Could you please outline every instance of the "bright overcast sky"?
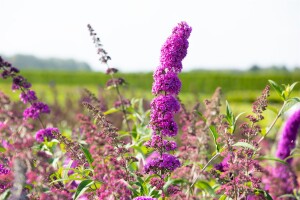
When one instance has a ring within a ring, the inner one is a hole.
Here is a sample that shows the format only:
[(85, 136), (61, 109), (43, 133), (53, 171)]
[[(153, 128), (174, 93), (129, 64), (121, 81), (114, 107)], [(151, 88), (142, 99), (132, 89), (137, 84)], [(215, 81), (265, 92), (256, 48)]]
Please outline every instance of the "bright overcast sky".
[(209, 69), (218, 69), (227, 68), (246, 69), (255, 64), (264, 66), (277, 65), (286, 65), (291, 68), (295, 66), (300, 66), (300, 0), (294, 0), (146, 0), (88, 0), (82, 1), (74, 0), (0, 0), (0, 55), (31, 54), (45, 58), (51, 57), (66, 58), (73, 58), (80, 61), (87, 61), (94, 69), (102, 70), (106, 67), (99, 64), (97, 55), (86, 26), (89, 22), (98, 34), (106, 50), (112, 58), (111, 65), (118, 68), (122, 71), (151, 71), (159, 65), (160, 48), (170, 34), (173, 27), (180, 21), (186, 21), (193, 29), (189, 40), (190, 44), (188, 54), (183, 63), (185, 71), (199, 67)]

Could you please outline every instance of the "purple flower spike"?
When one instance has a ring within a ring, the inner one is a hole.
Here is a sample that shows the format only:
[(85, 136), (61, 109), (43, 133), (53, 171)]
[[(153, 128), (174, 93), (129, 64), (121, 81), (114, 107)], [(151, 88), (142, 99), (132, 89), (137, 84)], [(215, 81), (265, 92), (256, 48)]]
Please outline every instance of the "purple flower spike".
[(37, 98), (35, 92), (31, 90), (26, 91), (28, 92), (23, 92), (20, 94), (20, 98), (23, 103), (26, 104), (28, 102), (34, 101), (38, 99)]
[(36, 140), (39, 142), (44, 142), (45, 138), (49, 141), (53, 139), (54, 137), (53, 133), (51, 132), (58, 132), (60, 131), (56, 128), (45, 128), (47, 129), (42, 129), (38, 131), (37, 130), (36, 136)]
[(40, 115), (42, 113), (50, 113), (50, 109), (49, 109), (48, 105), (41, 102), (34, 102), (30, 107), (24, 110), (23, 115), (24, 119), (32, 118), (33, 119), (37, 119)]
[[(277, 157), (281, 159), (286, 159), (289, 155), (290, 157), (291, 150), (295, 148), (296, 138), (297, 138), (298, 130), (300, 127), (300, 110), (294, 112), (287, 121), (284, 127), (281, 137), (279, 141), (278, 148), (276, 154)], [(292, 158), (290, 158), (286, 161), (289, 163), (293, 162), (292, 161)]]
[(31, 84), (28, 82), (27, 81), (24, 77), (21, 76), (17, 76), (13, 78), (12, 90), (17, 90), (21, 88), (19, 87), (23, 87), (27, 89), (31, 87)]
[(163, 66), (171, 71), (177, 72), (181, 72), (182, 68), (182, 63), (181, 63), (183, 59), (186, 55), (189, 44), (187, 39), (188, 39), (192, 30), (193, 29), (189, 26), (188, 26), (186, 22), (182, 22), (178, 24), (178, 26), (173, 29), (173, 31), (172, 35), (168, 38), (166, 42), (163, 46), (161, 50), (161, 56), (160, 61), (162, 66)]
[(175, 156), (168, 154), (164, 153), (166, 154), (162, 154), (162, 157), (159, 156), (159, 157), (154, 158), (147, 163), (146, 164), (144, 168), (145, 172), (148, 173), (156, 173), (156, 174), (160, 171), (165, 170), (169, 171), (173, 171), (177, 168), (180, 167), (180, 161)]
[(177, 75), (177, 73), (172, 72), (168, 72), (170, 73), (162, 74), (156, 77), (155, 81), (152, 88), (152, 93), (156, 95), (157, 95), (162, 92), (166, 92), (169, 94), (171, 94), (178, 95), (181, 88), (181, 83)]
[(170, 95), (165, 95), (167, 96), (162, 95), (157, 97), (151, 102), (151, 109), (153, 110), (153, 114), (155, 112), (161, 113), (161, 115), (165, 114), (166, 113), (171, 112), (175, 113), (179, 111), (180, 109), (180, 105), (178, 101), (174, 96)]
[(177, 145), (175, 141), (170, 141), (164, 140), (163, 143), (166, 151), (172, 151), (176, 149), (177, 147)]
[[(285, 161), (289, 164), (286, 165), (281, 163), (277, 163), (271, 174), (272, 177), (265, 179), (266, 185), (265, 189), (270, 190), (274, 195), (293, 194), (293, 189), (298, 187), (297, 177), (291, 166), (292, 160), (294, 159), (290, 158)], [(276, 153), (277, 157), (283, 160), (289, 157), (292, 151), (295, 147), (295, 143), (297, 138), (298, 131), (300, 127), (300, 109), (292, 114), (285, 124), (279, 141), (278, 146)], [(280, 188), (280, 190), (277, 189)]]
[[(181, 89), (181, 82), (178, 77), (178, 73), (182, 70), (182, 61), (187, 53), (188, 43), (187, 39), (188, 39), (192, 29), (185, 22), (181, 22), (174, 28), (172, 33), (161, 49), (160, 65), (156, 70), (153, 76), (154, 80), (152, 87), (152, 93), (156, 96), (151, 103), (150, 126), (153, 132), (152, 138), (144, 144), (145, 146), (154, 148), (156, 152), (151, 155), (151, 157), (147, 158), (144, 168), (145, 173), (150, 173), (159, 174), (163, 177), (166, 173), (174, 171), (176, 168), (180, 167), (180, 161), (175, 156), (165, 153), (176, 149), (177, 145), (175, 141), (171, 141), (163, 139), (163, 136), (173, 137), (177, 135), (178, 127), (173, 116), (180, 110), (180, 103), (176, 97), (179, 93)], [(164, 184), (164, 179), (158, 180), (152, 180), (160, 184), (154, 184), (161, 190), (160, 186)]]
[(151, 139), (144, 144), (145, 146), (154, 148), (159, 149), (159, 148), (163, 148), (167, 151), (171, 151), (176, 149), (177, 147), (177, 145), (175, 141), (173, 141), (163, 140), (161, 136), (159, 135), (153, 135)]

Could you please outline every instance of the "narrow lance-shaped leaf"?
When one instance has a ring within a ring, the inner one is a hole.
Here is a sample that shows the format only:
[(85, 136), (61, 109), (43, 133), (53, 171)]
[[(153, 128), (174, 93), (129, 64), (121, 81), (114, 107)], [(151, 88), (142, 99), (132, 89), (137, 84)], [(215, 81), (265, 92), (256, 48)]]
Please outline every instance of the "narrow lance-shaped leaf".
[(89, 186), (93, 184), (95, 182), (92, 180), (83, 180), (78, 186), (75, 193), (74, 199), (77, 200), (89, 187)]
[(229, 130), (231, 134), (234, 133), (235, 129), (235, 117), (227, 100), (226, 102), (226, 117), (227, 121), (229, 124), (230, 129)]
[(6, 152), (6, 149), (4, 147), (0, 146), (0, 152), (4, 152), (2, 153)]
[(205, 123), (207, 121), (203, 114), (201, 112), (197, 111), (195, 111)]
[(283, 91), (284, 91), (282, 87), (283, 86), (278, 85), (275, 81), (269, 80), (268, 80), (271, 85), (275, 90), (280, 97), (284, 100), (286, 99), (283, 97)]
[(248, 143), (244, 142), (238, 142), (234, 144), (231, 146), (241, 147), (248, 148), (254, 150), (256, 150), (256, 148), (252, 145)]
[(81, 148), (84, 153), (85, 156), (90, 166), (92, 167), (92, 164), (94, 160), (92, 157), (91, 152), (90, 154), (89, 150), (82, 146)]
[(196, 182), (195, 185), (196, 187), (205, 191), (211, 195), (211, 196), (215, 196), (216, 195), (214, 189), (210, 186), (208, 182), (201, 180), (200, 180)]
[(254, 159), (257, 160), (267, 160), (279, 162), (283, 164), (287, 164), (285, 161), (275, 157), (258, 157)]
[(209, 126), (210, 133), (211, 133), (214, 140), (215, 148), (216, 146), (216, 151), (219, 152), (220, 148), (218, 142), (217, 144), (217, 140), (219, 136), (219, 134), (218, 134), (216, 129), (215, 126), (211, 125), (212, 126)]

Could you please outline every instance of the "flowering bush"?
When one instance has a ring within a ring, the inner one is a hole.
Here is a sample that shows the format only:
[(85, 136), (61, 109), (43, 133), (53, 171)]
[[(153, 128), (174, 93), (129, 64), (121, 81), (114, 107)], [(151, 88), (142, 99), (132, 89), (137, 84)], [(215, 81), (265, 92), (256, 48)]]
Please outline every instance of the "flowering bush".
[[(243, 113), (236, 115), (226, 100), (225, 114), (221, 114), (221, 88), (217, 88), (213, 96), (202, 105), (198, 103), (194, 106), (185, 106), (178, 96), (182, 85), (178, 75), (182, 69), (182, 61), (187, 54), (189, 37), (193, 29), (185, 22), (181, 22), (173, 30), (161, 50), (160, 63), (153, 75), (154, 80), (152, 90), (154, 97), (150, 104), (138, 99), (127, 100), (122, 94), (122, 86), (126, 85), (126, 81), (117, 75), (118, 70), (109, 66), (110, 57), (103, 47), (93, 28), (88, 24), (89, 31), (96, 46), (100, 61), (107, 65), (107, 73), (110, 77), (106, 85), (108, 89), (114, 90), (117, 98), (109, 110), (107, 102), (112, 100), (102, 96), (98, 98), (88, 90), (83, 91), (78, 110), (69, 103), (67, 113), (58, 105), (49, 105), (41, 101), (25, 77), (21, 76), (19, 70), (0, 57), (1, 78), (12, 80), (12, 90), (20, 92), (20, 102), (12, 102), (8, 96), (0, 91), (0, 131), (1, 135), (0, 154), (0, 189), (1, 199), (112, 199), (131, 200), (184, 199), (300, 199), (299, 186), (293, 160), (297, 155), (296, 141), (300, 125), (300, 110), (293, 113), (287, 120), (282, 131), (278, 131), (279, 139), (274, 157), (268, 133), (276, 134), (275, 126), (279, 118), (291, 107), (300, 101), (300, 98), (290, 96), (296, 84), (282, 86), (270, 80), (260, 96), (253, 104), (251, 113), (242, 118)], [(268, 107), (268, 97), (272, 86), (284, 103), (274, 118), (263, 113)], [(261, 122), (266, 118), (273, 120), (268, 127), (262, 127)]]

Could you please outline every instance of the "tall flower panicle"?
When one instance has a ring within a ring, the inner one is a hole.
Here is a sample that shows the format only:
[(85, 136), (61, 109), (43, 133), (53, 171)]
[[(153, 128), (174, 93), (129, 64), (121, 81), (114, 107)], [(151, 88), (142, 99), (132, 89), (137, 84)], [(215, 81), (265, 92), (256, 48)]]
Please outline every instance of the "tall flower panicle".
[[(9, 199), (20, 199), (14, 190), (18, 187), (21, 192), (24, 188), (25, 182), (25, 175), (27, 179), (28, 183), (35, 181), (40, 185), (47, 186), (50, 190), (52, 186), (63, 188), (60, 184), (63, 183), (55, 183), (50, 186), (48, 182), (52, 173), (54, 173), (54, 169), (49, 161), (49, 155), (42, 151), (37, 153), (36, 155), (29, 152), (27, 150), (33, 147), (34, 140), (32, 136), (28, 134), (20, 134), (18, 131), (17, 134), (12, 134), (8, 136), (13, 138), (12, 142), (5, 142), (4, 148), (18, 150), (13, 152), (18, 152), (17, 156), (13, 158), (14, 164), (16, 164), (12, 170), (7, 173), (0, 174), (0, 193), (7, 188), (13, 186), (11, 190), (12, 195)], [(0, 57), (0, 76), (4, 79), (12, 79), (12, 90), (18, 90), (21, 92), (20, 97), (21, 102), (29, 106), (24, 110), (22, 119), (18, 117), (12, 118), (11, 114), (6, 116), (15, 124), (18, 124), (16, 120), (21, 121), (26, 130), (33, 130), (33, 126), (27, 121), (30, 118), (38, 121), (43, 129), (36, 132), (36, 140), (39, 142), (44, 142), (44, 139), (50, 140), (54, 138), (54, 132), (58, 132), (58, 128), (46, 128), (41, 119), (41, 114), (46, 114), (50, 113), (50, 109), (48, 105), (40, 101), (37, 97), (35, 92), (31, 88), (31, 84), (24, 77), (19, 74), (20, 71), (11, 64)], [(26, 166), (32, 161), (36, 164), (27, 169), (27, 167), (21, 167), (20, 163), (26, 162)], [(57, 193), (51, 193), (51, 197), (46, 199), (56, 199)], [(6, 98), (5, 101), (0, 100), (0, 104), (7, 103)], [(14, 176), (14, 181), (9, 181)], [(7, 170), (0, 170), (0, 171), (7, 172)], [(33, 195), (29, 197), (32, 199)], [(70, 197), (66, 198), (70, 200)], [(76, 152), (78, 155), (78, 150)]]
[[(276, 156), (281, 159), (285, 159), (289, 156), (291, 152), (295, 147), (298, 131), (300, 127), (300, 110), (294, 112), (291, 116), (287, 121), (285, 125), (280, 139), (278, 145)], [(290, 164), (292, 162), (292, 158), (290, 158), (286, 161)]]
[[(150, 126), (153, 132), (152, 138), (144, 144), (148, 147), (152, 147), (155, 151), (157, 156), (153, 156), (151, 159), (147, 159), (144, 169), (146, 173), (160, 174), (161, 180), (156, 179), (151, 182), (160, 190), (164, 184), (164, 177), (168, 176), (173, 171), (180, 166), (180, 162), (177, 157), (166, 152), (175, 150), (178, 147), (175, 141), (166, 140), (162, 137), (173, 137), (177, 135), (178, 127), (173, 116), (180, 110), (180, 104), (176, 97), (179, 93), (181, 88), (181, 83), (178, 77), (178, 73), (182, 70), (182, 59), (187, 55), (188, 39), (192, 29), (186, 22), (180, 22), (173, 30), (172, 34), (168, 38), (161, 50), (160, 65), (156, 70), (153, 76), (154, 80), (152, 88), (152, 93), (156, 96), (151, 103), (151, 107)], [(165, 195), (162, 189), (162, 195)]]
[(128, 121), (126, 108), (128, 104), (128, 100), (122, 96), (120, 91), (120, 87), (126, 84), (125, 80), (122, 77), (116, 78), (114, 74), (118, 73), (118, 69), (112, 67), (111, 68), (107, 61), (111, 60), (111, 58), (108, 54), (106, 50), (104, 49), (99, 37), (98, 38), (97, 34), (90, 24), (87, 25), (90, 33), (90, 35), (93, 39), (93, 44), (94, 42), (96, 49), (97, 47), (97, 53), (100, 57), (99, 56), (99, 61), (107, 66), (106, 74), (110, 75), (111, 79), (107, 81), (106, 85), (108, 89), (109, 88), (115, 88), (118, 97), (118, 101), (116, 103), (116, 108), (120, 107), (123, 113), (123, 116), (126, 123), (127, 129), (129, 132), (130, 128), (129, 121)]
[(189, 44), (187, 39), (188, 39), (192, 30), (192, 28), (185, 22), (180, 22), (173, 30), (172, 34), (167, 40), (163, 46), (161, 50), (161, 54), (160, 61), (162, 67), (171, 71), (177, 72), (181, 72), (182, 68), (182, 61), (186, 55)]
[[(298, 187), (297, 179), (296, 175), (292, 169), (291, 164), (294, 158), (287, 158), (290, 156), (291, 152), (295, 147), (297, 136), (300, 126), (300, 110), (295, 111), (289, 118), (285, 124), (279, 141), (278, 146), (276, 153), (276, 156), (281, 159), (287, 161), (287, 165), (282, 164), (277, 162), (276, 165), (273, 169), (269, 175), (270, 176), (263, 181), (267, 184), (265, 189), (269, 190), (271, 195), (275, 198), (284, 194), (292, 194), (294, 188)], [(290, 184), (285, 184), (288, 182)]]
[(170, 136), (172, 137), (176, 135), (178, 130), (177, 125), (174, 120), (174, 114), (179, 111), (180, 105), (178, 101), (175, 97), (179, 92), (181, 88), (181, 83), (177, 75), (177, 73), (181, 71), (182, 67), (182, 59), (186, 56), (187, 52), (188, 44), (188, 38), (190, 34), (192, 29), (188, 26), (186, 22), (180, 22), (173, 30), (172, 35), (168, 38), (166, 42), (163, 46), (161, 50), (160, 66), (158, 67), (153, 76), (154, 77), (154, 81), (152, 89), (153, 94), (158, 96), (151, 102), (151, 127), (155, 133), (161, 132), (165, 136)]
[(49, 115), (50, 111), (48, 105), (42, 102), (39, 102), (37, 97), (36, 96), (35, 91), (31, 90), (31, 83), (27, 81), (27, 79), (20, 75), (18, 75), (20, 71), (16, 68), (12, 66), (12, 64), (6, 61), (2, 58), (0, 56), (0, 68), (2, 71), (1, 75), (0, 75), (3, 79), (12, 78), (12, 90), (21, 90), (20, 99), (24, 104), (30, 103), (32, 105), (23, 111), (23, 117), (26, 121), (29, 118), (36, 119), (40, 118), (40, 114), (44, 113)]
[(235, 141), (250, 143), (253, 147), (258, 148), (258, 143), (254, 138), (261, 132), (261, 128), (257, 123), (264, 118), (262, 114), (266, 108), (268, 103), (267, 98), (269, 95), (270, 86), (266, 86), (261, 95), (253, 104), (253, 114), (246, 116), (250, 122), (245, 122), (240, 125), (240, 138), (228, 131), (228, 122), (221, 119), (221, 120), (217, 127), (218, 132), (220, 136), (217, 141), (226, 143), (227, 148), (220, 154), (225, 157), (223, 161), (214, 168), (211, 172), (218, 180), (222, 184), (216, 192), (220, 194), (224, 194), (233, 199), (236, 199), (241, 196), (244, 196), (248, 198), (255, 198), (256, 190), (260, 190), (262, 181), (261, 176), (256, 175), (263, 171), (258, 161), (254, 159), (256, 152), (254, 149), (234, 146)]

